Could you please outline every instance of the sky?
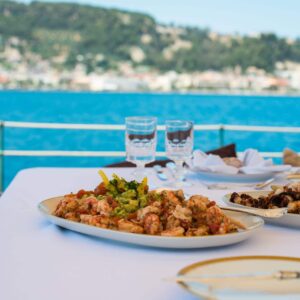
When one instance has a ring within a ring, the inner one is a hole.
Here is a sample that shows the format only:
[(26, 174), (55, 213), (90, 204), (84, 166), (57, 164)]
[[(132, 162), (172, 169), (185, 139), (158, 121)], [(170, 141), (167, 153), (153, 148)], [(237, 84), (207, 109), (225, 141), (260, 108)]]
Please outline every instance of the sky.
[[(48, 0), (45, 2), (72, 2), (95, 5), (111, 8), (117, 8), (150, 14), (159, 22), (169, 24), (198, 26), (203, 28), (207, 28), (220, 33), (227, 33), (254, 34), (262, 32), (273, 32), (281, 36), (294, 38), (300, 36), (300, 0), (106, 0)], [(32, 0), (20, 0), (19, 1), (28, 3)]]

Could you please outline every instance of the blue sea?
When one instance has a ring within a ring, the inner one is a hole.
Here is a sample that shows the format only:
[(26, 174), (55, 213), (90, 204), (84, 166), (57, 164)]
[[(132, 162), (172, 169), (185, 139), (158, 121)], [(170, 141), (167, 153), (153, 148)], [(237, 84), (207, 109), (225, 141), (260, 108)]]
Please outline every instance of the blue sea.
[[(198, 124), (225, 124), (248, 125), (285, 126), (300, 126), (300, 97), (270, 96), (248, 96), (189, 94), (121, 93), (84, 93), (62, 92), (32, 92), (0, 91), (0, 119), (7, 121), (42, 122), (102, 124), (123, 124), (125, 116), (157, 116), (159, 124), (163, 124), (166, 119), (186, 119), (191, 120)], [(80, 130), (26, 129), (16, 128), (5, 128), (4, 144), (5, 150), (70, 150), (103, 151), (107, 150), (124, 151), (124, 132), (111, 132)], [(21, 157), (7, 156), (4, 160), (4, 181), (6, 187), (19, 170), (26, 168), (41, 166), (92, 167), (100, 167), (110, 163), (122, 160), (122, 158), (45, 157)], [(265, 151), (281, 151), (287, 147), (300, 151), (299, 135), (291, 133), (256, 133), (227, 131), (225, 135), (225, 143), (236, 142), (238, 152), (250, 147)], [(207, 150), (219, 147), (218, 131), (208, 132), (202, 131), (195, 134), (195, 148)], [(162, 131), (159, 135), (158, 150), (164, 151), (164, 139)]]

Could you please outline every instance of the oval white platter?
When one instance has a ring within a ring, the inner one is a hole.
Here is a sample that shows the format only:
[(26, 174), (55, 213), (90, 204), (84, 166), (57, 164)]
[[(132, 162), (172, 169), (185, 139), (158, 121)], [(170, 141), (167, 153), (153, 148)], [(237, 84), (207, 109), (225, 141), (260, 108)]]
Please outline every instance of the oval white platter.
[(184, 249), (195, 248), (201, 248), (221, 246), (238, 243), (248, 238), (257, 232), (257, 230), (263, 226), (264, 222), (262, 218), (243, 213), (224, 210), (225, 214), (243, 224), (246, 228), (245, 230), (241, 230), (237, 232), (223, 235), (214, 235), (195, 237), (169, 237), (141, 234), (137, 234), (108, 229), (105, 229), (76, 222), (54, 216), (53, 213), (57, 205), (62, 197), (50, 198), (39, 203), (38, 208), (43, 215), (51, 222), (57, 225), (73, 231), (101, 238), (138, 245), (165, 248), (180, 248)]
[[(298, 228), (300, 228), (300, 214), (295, 214), (287, 213), (287, 214), (279, 218), (264, 218), (265, 221), (269, 223), (286, 226)], [(271, 192), (269, 191), (246, 191), (244, 192), (238, 192), (238, 194), (247, 194), (251, 196), (252, 197), (257, 198), (261, 196), (266, 196)], [(248, 207), (243, 205), (242, 205), (231, 202), (230, 199), (231, 193), (227, 194), (223, 197), (223, 200), (227, 205), (235, 207)], [(264, 209), (256, 208), (252, 208), (258, 210), (262, 210)]]

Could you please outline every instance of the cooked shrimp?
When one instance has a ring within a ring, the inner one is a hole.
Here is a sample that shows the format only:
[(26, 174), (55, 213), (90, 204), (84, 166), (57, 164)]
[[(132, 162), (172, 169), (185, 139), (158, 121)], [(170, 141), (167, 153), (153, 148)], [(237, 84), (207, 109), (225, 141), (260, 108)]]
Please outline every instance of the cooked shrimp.
[(229, 227), (231, 223), (229, 218), (222, 212), (220, 208), (216, 206), (211, 206), (207, 211), (206, 220), (208, 225), (210, 229), (213, 234), (224, 234), (230, 231), (232, 231), (233, 227), (231, 226), (229, 231)]
[(161, 225), (160, 220), (158, 215), (153, 213), (149, 213), (151, 214), (147, 214), (144, 218), (144, 228), (146, 233), (149, 234), (153, 235), (158, 234), (161, 230)]
[(182, 200), (177, 197), (176, 196), (174, 191), (172, 191), (166, 190), (162, 192), (163, 200), (164, 200), (170, 205), (176, 206), (177, 205), (182, 203)]
[(60, 202), (57, 207), (55, 211), (55, 215), (61, 217), (65, 215), (66, 213), (71, 212), (77, 209), (78, 205), (78, 203), (74, 198), (68, 197), (66, 198), (65, 198), (61, 201)]
[(96, 215), (81, 214), (80, 217), (81, 222), (90, 225), (104, 228), (108, 228), (109, 222), (109, 218), (104, 216)]
[(188, 236), (204, 236), (209, 234), (209, 227), (205, 225), (202, 225), (196, 228), (189, 228), (186, 234)]
[(183, 228), (179, 226), (180, 227), (177, 227), (170, 229), (165, 230), (161, 232), (162, 237), (163, 236), (167, 236), (171, 237), (173, 236), (175, 237), (184, 236), (184, 228)]
[(224, 214), (219, 207), (215, 206), (213, 206), (207, 209), (206, 218), (208, 224), (221, 224), (223, 221), (225, 216)]
[(80, 205), (79, 203), (79, 206), (77, 210), (78, 213), (81, 214), (88, 214), (90, 213), (90, 209), (89, 204), (83, 201), (83, 203), (82, 201)]
[(215, 233), (220, 234), (224, 234), (228, 232), (229, 231), (229, 227), (230, 223), (228, 217), (227, 219), (226, 216), (220, 224), (217, 232)]
[(98, 202), (98, 199), (94, 196), (87, 196), (89, 197), (85, 198), (85, 202), (92, 206), (96, 205), (94, 206), (96, 206)]
[(192, 213), (191, 209), (184, 207), (180, 206), (182, 205), (177, 205), (174, 211), (173, 210), (173, 214), (175, 218), (189, 222), (193, 221), (192, 220)]
[(97, 207), (96, 209), (99, 214), (105, 216), (109, 216), (112, 211), (112, 207), (111, 207), (106, 199), (102, 200), (98, 200)]
[(168, 229), (166, 230), (173, 229), (180, 226), (181, 223), (179, 219), (178, 219), (172, 215), (170, 215), (167, 219), (166, 225), (165, 228)]
[(151, 204), (153, 205), (147, 206), (144, 208), (138, 210), (137, 212), (137, 216), (139, 220), (143, 220), (146, 215), (150, 213), (159, 214), (160, 214), (160, 208), (158, 208), (158, 207), (153, 204), (155, 203)]
[(75, 212), (69, 212), (65, 214), (64, 218), (72, 221), (78, 221), (76, 222), (80, 221), (80, 219)]
[(85, 214), (81, 214), (80, 217), (81, 222), (84, 223), (88, 224), (90, 223), (92, 219), (92, 215)]
[(206, 197), (199, 195), (195, 195), (191, 197), (190, 198), (187, 202), (187, 206), (195, 213), (202, 212), (206, 211), (207, 207), (210, 203), (209, 199)]
[(133, 233), (143, 233), (144, 231), (143, 227), (134, 223), (133, 222), (122, 219), (118, 221), (117, 225), (119, 230), (128, 232)]

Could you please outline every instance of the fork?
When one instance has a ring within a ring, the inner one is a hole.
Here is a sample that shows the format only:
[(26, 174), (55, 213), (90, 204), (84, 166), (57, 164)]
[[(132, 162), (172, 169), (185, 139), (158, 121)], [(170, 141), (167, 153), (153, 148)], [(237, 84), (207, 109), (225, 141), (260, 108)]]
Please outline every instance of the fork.
[(226, 210), (233, 211), (249, 213), (250, 214), (267, 218), (279, 218), (286, 214), (287, 214), (287, 208), (280, 208), (268, 209), (264, 209), (245, 207), (246, 208), (240, 207), (229, 207), (219, 206), (222, 210)]
[(250, 184), (226, 183), (220, 183), (208, 184), (201, 182), (201, 183), (209, 189), (229, 189), (243, 187), (250, 187), (255, 189), (258, 190), (262, 189), (266, 187), (270, 184), (276, 179), (274, 177), (263, 182), (254, 184)]
[(168, 179), (168, 178), (164, 172), (163, 173), (163, 168), (159, 165), (154, 165), (153, 168), (158, 178), (163, 181), (167, 181)]

